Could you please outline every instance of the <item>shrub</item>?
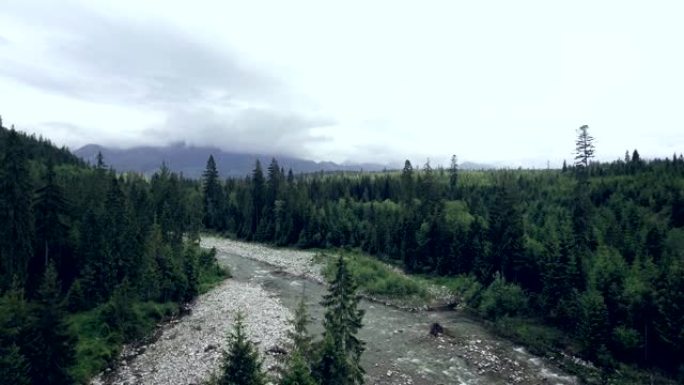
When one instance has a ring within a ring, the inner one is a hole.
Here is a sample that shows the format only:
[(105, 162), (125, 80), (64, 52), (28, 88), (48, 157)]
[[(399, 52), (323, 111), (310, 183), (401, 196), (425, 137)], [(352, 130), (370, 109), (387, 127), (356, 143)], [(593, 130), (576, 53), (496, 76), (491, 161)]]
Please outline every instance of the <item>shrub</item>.
[(525, 313), (527, 306), (527, 298), (522, 288), (515, 284), (507, 283), (498, 272), (494, 280), (482, 294), (481, 300), (478, 309), (481, 314), (486, 317), (492, 319), (497, 319), (503, 316), (512, 316)]

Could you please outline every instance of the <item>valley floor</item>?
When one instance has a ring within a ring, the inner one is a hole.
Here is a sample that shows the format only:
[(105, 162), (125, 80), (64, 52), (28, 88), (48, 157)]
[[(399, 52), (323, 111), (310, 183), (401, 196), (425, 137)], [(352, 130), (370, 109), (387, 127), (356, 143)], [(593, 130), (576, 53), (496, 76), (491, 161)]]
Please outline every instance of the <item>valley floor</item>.
[[(123, 359), (118, 368), (97, 377), (93, 384), (121, 385), (128, 384), (199, 384), (219, 368), (221, 353), (227, 342), (226, 338), (237, 311), (245, 312), (249, 336), (255, 341), (266, 360), (264, 366), (271, 374), (276, 371), (277, 359), (267, 353), (272, 348), (286, 345), (287, 320), (299, 297), (305, 294), (312, 319), (311, 334), (319, 336), (323, 309), (317, 305), (324, 290), (322, 267), (314, 261), (314, 252), (273, 248), (215, 237), (203, 237), (201, 247), (216, 247), (218, 263), (231, 266), (233, 277), (200, 297), (193, 305), (191, 314), (163, 327), (158, 339), (148, 346), (124, 349)], [(557, 384), (566, 385), (579, 383), (576, 378), (562, 373), (551, 363), (527, 353), (524, 349), (492, 335), (475, 322), (452, 311), (410, 312), (363, 300), (362, 307), (367, 311), (360, 337), (368, 343), (362, 363), (367, 370), (367, 384)], [(431, 337), (427, 331), (433, 322), (438, 322), (447, 328), (449, 336)]]

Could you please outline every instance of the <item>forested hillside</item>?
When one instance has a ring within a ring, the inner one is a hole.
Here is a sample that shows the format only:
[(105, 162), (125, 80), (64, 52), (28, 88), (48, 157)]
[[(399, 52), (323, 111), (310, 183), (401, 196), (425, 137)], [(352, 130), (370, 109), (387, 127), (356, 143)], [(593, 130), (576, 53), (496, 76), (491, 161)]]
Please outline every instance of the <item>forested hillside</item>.
[(135, 174), (116, 174), (100, 156), (96, 166), (87, 166), (63, 149), (5, 128), (0, 129), (0, 383), (19, 384), (41, 383), (39, 379), (49, 373), (51, 385), (84, 381), (114, 360), (122, 343), (143, 336), (159, 319), (174, 313), (178, 304), (194, 297), (200, 289), (221, 278), (212, 254), (200, 252), (194, 242), (203, 228), (252, 241), (307, 248), (355, 248), (423, 277), (452, 277), (462, 289), (462, 301), (481, 316), (495, 322), (514, 320), (528, 326), (543, 323), (565, 337), (553, 347), (589, 359), (610, 373), (626, 364), (681, 379), (684, 333), (684, 157), (675, 154), (671, 158), (643, 160), (636, 150), (611, 163), (592, 162), (593, 146), (585, 129), (578, 138), (576, 161), (560, 170), (461, 171), (454, 157), (450, 168), (415, 167), (407, 160), (402, 172), (293, 175), (281, 168), (275, 158), (264, 170), (258, 161), (250, 178), (221, 180), (211, 156), (201, 181), (184, 179), (163, 167), (149, 179)]
[(352, 174), (295, 176), (284, 171), (274, 159), (265, 169), (257, 162), (251, 178), (219, 181), (214, 160), (210, 158), (203, 178), (205, 227), (244, 239), (286, 246), (359, 248), (384, 260), (401, 265), (409, 272), (438, 276), (458, 276), (468, 289), (464, 300), (486, 318), (496, 320), (518, 317), (531, 325), (542, 322), (563, 332), (569, 340), (560, 347), (597, 363), (611, 372), (621, 362), (664, 371), (675, 377), (683, 371), (684, 341), (684, 161), (681, 155), (664, 159), (642, 160), (636, 150), (613, 163), (592, 162), (593, 145), (585, 127), (579, 132), (576, 163), (561, 170), (538, 170), (460, 171), (455, 156), (449, 169), (433, 169), (429, 163), (418, 169), (407, 160), (402, 173)]
[(202, 285), (221, 278), (211, 254), (201, 253), (195, 243), (201, 223), (199, 199), (193, 199), (192, 184), (163, 169), (149, 180), (135, 175), (118, 175), (101, 161), (94, 167), (89, 167), (65, 150), (55, 148), (48, 142), (0, 126), (0, 384), (68, 384), (85, 381), (115, 359), (122, 343), (140, 337), (151, 330), (157, 320), (176, 312), (177, 304), (192, 299)]

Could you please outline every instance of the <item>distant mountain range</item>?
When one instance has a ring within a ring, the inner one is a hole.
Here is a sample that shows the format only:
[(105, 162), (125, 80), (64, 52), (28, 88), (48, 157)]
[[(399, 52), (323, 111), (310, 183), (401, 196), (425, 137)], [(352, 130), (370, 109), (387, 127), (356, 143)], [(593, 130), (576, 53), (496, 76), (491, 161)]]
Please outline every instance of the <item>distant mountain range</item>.
[(205, 168), (208, 157), (213, 154), (219, 172), (222, 177), (242, 177), (250, 174), (254, 168), (256, 160), (259, 159), (265, 171), (274, 156), (287, 173), (290, 168), (295, 173), (309, 173), (321, 171), (379, 171), (390, 167), (383, 165), (366, 163), (356, 164), (338, 164), (331, 162), (316, 162), (292, 157), (255, 154), (243, 154), (227, 152), (218, 148), (189, 146), (181, 143), (162, 147), (150, 146), (143, 146), (124, 149), (111, 148), (93, 144), (87, 145), (73, 152), (85, 161), (95, 164), (98, 152), (102, 153), (105, 163), (120, 171), (132, 171), (150, 175), (159, 169), (163, 161), (172, 171), (182, 172), (184, 176), (192, 178), (200, 177)]

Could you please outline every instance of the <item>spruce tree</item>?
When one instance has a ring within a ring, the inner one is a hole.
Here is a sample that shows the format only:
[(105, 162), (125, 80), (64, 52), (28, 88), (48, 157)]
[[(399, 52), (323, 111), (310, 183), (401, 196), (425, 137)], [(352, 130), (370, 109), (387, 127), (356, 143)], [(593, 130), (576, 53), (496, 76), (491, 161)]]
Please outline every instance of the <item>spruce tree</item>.
[(328, 292), (323, 298), (322, 304), (326, 310), (323, 325), (325, 330), (323, 334), (323, 340), (315, 370), (316, 376), (320, 383), (335, 385), (341, 385), (364, 384), (363, 376), (365, 372), (360, 364), (360, 359), (365, 347), (365, 343), (357, 338), (357, 334), (362, 325), (364, 311), (358, 308), (360, 297), (357, 293), (357, 285), (343, 258), (340, 254), (335, 264), (335, 275), (329, 283)]
[(38, 291), (38, 301), (33, 310), (33, 321), (30, 327), (30, 334), (33, 338), (27, 353), (31, 363), (30, 368), (31, 377), (34, 384), (59, 385), (73, 384), (73, 380), (68, 370), (75, 361), (75, 340), (68, 330), (65, 318), (66, 314), (61, 293), (61, 284), (59, 280), (53, 263), (49, 263), (45, 273), (43, 281)]
[(311, 373), (311, 369), (308, 364), (306, 359), (302, 356), (300, 352), (293, 352), (288, 359), (287, 366), (280, 382), (281, 385), (316, 385), (317, 383)]
[(27, 162), (27, 155), (18, 133), (14, 130), (10, 130), (6, 138), (4, 156), (0, 155), (0, 273), (2, 277), (0, 281), (0, 290), (7, 289), (9, 284), (16, 278), (22, 287), (26, 282), (29, 262), (33, 254), (33, 236), (32, 187)]
[(221, 219), (222, 191), (219, 180), (219, 176), (213, 156), (211, 154), (207, 161), (206, 168), (202, 175), (203, 185), (203, 201), (204, 217), (203, 221), (205, 226), (210, 229), (221, 230)]
[(579, 310), (576, 334), (578, 340), (582, 345), (582, 350), (585, 355), (592, 359), (598, 358), (598, 353), (605, 349), (608, 338), (609, 329), (608, 320), (608, 311), (602, 295), (596, 289), (590, 289), (582, 294), (579, 298)]
[(288, 336), (292, 341), (292, 347), (290, 355), (286, 363), (286, 367), (280, 383), (282, 385), (312, 385), (316, 384), (312, 374), (311, 368), (308, 363), (311, 357), (311, 338), (308, 333), (307, 328), (309, 319), (303, 295), (295, 311), (294, 319), (291, 322), (293, 329), (288, 332)]
[(575, 165), (585, 172), (594, 156), (595, 148), (593, 143), (594, 139), (588, 132), (588, 125), (582, 125), (578, 130), (576, 142), (576, 154), (575, 158), (576, 162)]
[(300, 353), (303, 358), (309, 358), (312, 346), (312, 338), (308, 332), (309, 317), (305, 301), (304, 300), (304, 296), (302, 296), (295, 311), (293, 320), (291, 320), (292, 330), (288, 332), (288, 336), (292, 341), (292, 350)]
[(27, 334), (26, 330), (29, 323), (28, 305), (24, 297), (23, 292), (15, 281), (13, 287), (2, 296), (0, 296), (0, 385), (27, 385), (31, 384), (31, 380), (29, 370), (30, 364), (25, 354), (26, 347), (30, 344), (27, 338)]
[(456, 155), (452, 155), (451, 162), (449, 170), (449, 190), (451, 199), (456, 199), (457, 197), (458, 178), (459, 174), (458, 160)]
[(409, 202), (413, 199), (414, 193), (414, 189), (413, 168), (411, 162), (407, 159), (404, 165), (401, 176), (401, 184), (402, 200), (405, 202)]
[(30, 267), (29, 277), (38, 283), (43, 275), (48, 259), (54, 260), (59, 273), (63, 274), (72, 269), (68, 264), (73, 261), (63, 259), (64, 244), (69, 230), (65, 221), (67, 214), (67, 206), (62, 189), (57, 183), (53, 162), (49, 160), (47, 164), (47, 171), (45, 177), (45, 184), (36, 191), (35, 216), (36, 241), (35, 254)]
[(263, 210), (265, 205), (265, 181), (260, 161), (257, 158), (252, 175), (251, 184), (251, 223), (250, 236), (253, 237), (257, 236), (257, 231), (259, 228), (260, 223), (262, 219)]
[(233, 330), (229, 337), (229, 345), (228, 350), (224, 352), (222, 370), (222, 374), (218, 383), (220, 385), (261, 385), (265, 384), (265, 376), (262, 370), (262, 361), (252, 341), (249, 340), (245, 332), (244, 316), (240, 311), (236, 316)]

